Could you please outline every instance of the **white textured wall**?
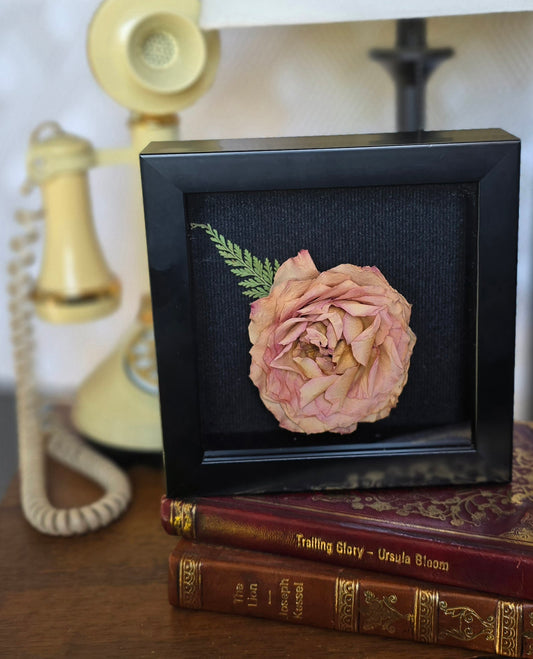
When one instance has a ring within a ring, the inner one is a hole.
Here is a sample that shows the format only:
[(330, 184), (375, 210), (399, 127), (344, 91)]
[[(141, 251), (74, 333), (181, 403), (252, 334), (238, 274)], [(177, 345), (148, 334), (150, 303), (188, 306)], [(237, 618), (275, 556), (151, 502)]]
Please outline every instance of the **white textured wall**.
[[(393, 131), (394, 127), (394, 100), (392, 84), (386, 73), (366, 56), (370, 47), (393, 45), (394, 25), (393, 21), (324, 25), (231, 29), (222, 31), (222, 59), (216, 82), (209, 94), (181, 115), (183, 139)], [(0, 87), (1, 141), (0, 195), (2, 202), (0, 262), (8, 261), (7, 240), (13, 229), (12, 212), (22, 204), (36, 205), (39, 199), (21, 200), (17, 190), (24, 177), (24, 157), (29, 133), (41, 120), (56, 119), (68, 130), (89, 138), (98, 147), (117, 147), (127, 143), (126, 112), (109, 99), (93, 80), (85, 56), (85, 32), (98, 0), (22, 0), (16, 3), (4, 1), (0, 7)], [(528, 383), (531, 358), (529, 327), (531, 289), (533, 150), (533, 73), (529, 72), (533, 55), (533, 13), (430, 19), (428, 41), (433, 46), (453, 46), (457, 56), (435, 72), (428, 89), (428, 129), (501, 127), (523, 138), (517, 356), (517, 417), (530, 416)], [(123, 281), (125, 291), (123, 308), (112, 316), (87, 325), (60, 327), (39, 323), (39, 371), (41, 380), (49, 386), (67, 388), (76, 385), (108, 351), (136, 312), (140, 278), (137, 273), (128, 212), (129, 178), (126, 168), (93, 171), (90, 176), (97, 228), (110, 263)], [(8, 383), (13, 378), (6, 314), (0, 314), (0, 383)], [(0, 308), (6, 308), (5, 284), (0, 286)]]

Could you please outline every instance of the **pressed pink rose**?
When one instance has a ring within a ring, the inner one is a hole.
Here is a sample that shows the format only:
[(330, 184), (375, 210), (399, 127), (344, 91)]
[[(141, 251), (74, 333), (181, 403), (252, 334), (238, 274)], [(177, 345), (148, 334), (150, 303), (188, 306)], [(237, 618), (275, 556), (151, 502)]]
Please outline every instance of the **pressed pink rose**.
[(268, 296), (255, 301), (251, 306), (249, 334), (252, 343), (250, 377), (258, 388), (262, 401), (284, 428), (293, 432), (314, 433), (328, 432), (352, 433), (359, 422), (372, 422), (390, 415), (407, 380), (409, 364), (416, 337), (409, 327), (411, 306), (400, 293), (391, 287), (377, 267), (343, 264), (320, 274), (307, 250), (301, 250), (297, 256), (284, 262), (277, 271), (272, 288)]

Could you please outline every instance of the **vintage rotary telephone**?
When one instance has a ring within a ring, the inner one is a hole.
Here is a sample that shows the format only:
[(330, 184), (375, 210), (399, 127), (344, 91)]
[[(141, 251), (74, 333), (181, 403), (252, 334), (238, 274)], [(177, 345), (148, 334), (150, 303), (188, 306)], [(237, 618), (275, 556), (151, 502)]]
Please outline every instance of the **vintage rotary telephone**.
[[(88, 32), (88, 55), (96, 80), (109, 95), (130, 111), (131, 146), (121, 149), (95, 150), (87, 140), (67, 133), (57, 124), (49, 121), (37, 128), (31, 136), (27, 159), (28, 180), (22, 191), (41, 188), (43, 211), (20, 211), (16, 214), (23, 231), (11, 241), (16, 257), (9, 266), (12, 329), (15, 363), (22, 503), (25, 516), (36, 529), (54, 535), (71, 535), (102, 527), (117, 517), (128, 504), (131, 496), (128, 479), (117, 467), (84, 444), (60, 422), (46, 415), (34, 382), (32, 313), (53, 323), (77, 323), (99, 318), (116, 310), (120, 300), (120, 284), (107, 265), (93, 229), (87, 171), (92, 167), (130, 163), (138, 169), (138, 154), (150, 141), (178, 139), (178, 121), (175, 112), (189, 105), (205, 93), (214, 79), (219, 57), (219, 40), (217, 32), (204, 33), (198, 28), (199, 0), (105, 0), (96, 11)], [(136, 320), (111, 354), (78, 389), (71, 418), (78, 432), (110, 447), (142, 451), (160, 451), (161, 439), (151, 306), (148, 291), (148, 267), (144, 261), (145, 285)], [(44, 451), (94, 480), (106, 490), (101, 500), (79, 509), (56, 509), (47, 499)], [(44, 217), (44, 250), (37, 282), (33, 282), (29, 270), (33, 260), (32, 246), (39, 237), (38, 219)], [(140, 180), (134, 193), (138, 201), (134, 232), (144, 242)]]

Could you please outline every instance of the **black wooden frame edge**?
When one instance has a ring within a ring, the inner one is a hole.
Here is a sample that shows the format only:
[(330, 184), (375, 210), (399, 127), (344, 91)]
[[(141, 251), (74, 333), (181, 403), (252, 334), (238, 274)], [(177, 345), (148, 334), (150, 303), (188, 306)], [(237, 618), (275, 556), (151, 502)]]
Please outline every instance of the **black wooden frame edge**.
[[(318, 154), (331, 153), (342, 165), (328, 177), (336, 180), (335, 186), (323, 185), (323, 174), (304, 164), (297, 179), (287, 176), (291, 158), (303, 158), (300, 148), (270, 150), (269, 140), (256, 140), (256, 150), (223, 153), (229, 166), (220, 171), (217, 151), (191, 152), (191, 143), (175, 143), (172, 147), (182, 157), (174, 159), (168, 144), (150, 146), (141, 156), (141, 161), (154, 313), (161, 386), (161, 405), (167, 476), (167, 492), (170, 496), (302, 489), (304, 481), (315, 488), (358, 486), (370, 471), (387, 473), (395, 462), (420, 477), (420, 468), (440, 465), (452, 472), (465, 463), (482, 480), (502, 482), (510, 477), (514, 367), (508, 355), (514, 352), (515, 297), (507, 294), (516, 287), (519, 140), (502, 131), (466, 131), (472, 141), (465, 141), (465, 131), (456, 142), (456, 132), (419, 134), (413, 144), (413, 135), (394, 135), (395, 146), (381, 146), (375, 136), (356, 147), (310, 148), (308, 138), (305, 156), (312, 161)], [(177, 314), (176, 290), (181, 293), (180, 309), (190, 308), (183, 200), (186, 193), (254, 189), (253, 182), (261, 181), (260, 189), (307, 187), (338, 187), (344, 185), (342, 159), (353, 159), (354, 153), (364, 154), (364, 167), (350, 167), (350, 182), (357, 175), (357, 185), (479, 181), (478, 319), (476, 409), (473, 421), (473, 446), (461, 445), (392, 450), (386, 456), (377, 448), (357, 456), (350, 483), (339, 477), (350, 465), (332, 449), (302, 460), (283, 459), (265, 450), (254, 455), (239, 454), (222, 456), (205, 455), (195, 438), (197, 431), (192, 414), (178, 420), (166, 412), (172, 409), (176, 396), (194, 409), (197, 382), (194, 364), (195, 345), (191, 331), (185, 327), (187, 313)], [(171, 370), (174, 359), (183, 363), (188, 375), (186, 383)], [(396, 475), (387, 485), (418, 485), (407, 474), (399, 483)], [(180, 216), (169, 231), (167, 215)], [(172, 336), (181, 336), (179, 348), (172, 344)], [(469, 482), (469, 478), (458, 474), (455, 482)], [(498, 308), (505, 323), (494, 317), (494, 309)], [(197, 157), (202, 159), (202, 169), (195, 167)], [(262, 167), (253, 166), (258, 157), (263, 161)], [(309, 480), (309, 471), (316, 476), (314, 483)], [(402, 162), (401, 172), (398, 166), (398, 156)], [(175, 433), (179, 420), (179, 438)]]

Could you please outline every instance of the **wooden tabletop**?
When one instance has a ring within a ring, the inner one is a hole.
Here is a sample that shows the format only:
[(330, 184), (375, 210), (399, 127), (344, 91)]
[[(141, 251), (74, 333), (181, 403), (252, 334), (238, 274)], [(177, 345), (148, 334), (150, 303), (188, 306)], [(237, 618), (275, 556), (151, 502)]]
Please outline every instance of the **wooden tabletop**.
[[(166, 535), (159, 524), (159, 500), (164, 488), (161, 469), (136, 464), (129, 469), (134, 491), (134, 501), (124, 517), (104, 530), (81, 537), (64, 539), (44, 536), (32, 529), (23, 518), (19, 503), (17, 478), (10, 486), (0, 506), (0, 657), (173, 657), (197, 659), (224, 657), (348, 657), (362, 659), (429, 657), (457, 659), (489, 655), (453, 648), (430, 646), (414, 643), (211, 613), (174, 609), (167, 602), (167, 559), (176, 539)], [(58, 506), (83, 505), (99, 494), (98, 488), (56, 464), (49, 464), (50, 497)]]

